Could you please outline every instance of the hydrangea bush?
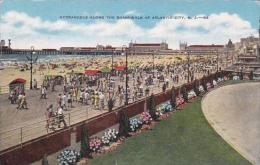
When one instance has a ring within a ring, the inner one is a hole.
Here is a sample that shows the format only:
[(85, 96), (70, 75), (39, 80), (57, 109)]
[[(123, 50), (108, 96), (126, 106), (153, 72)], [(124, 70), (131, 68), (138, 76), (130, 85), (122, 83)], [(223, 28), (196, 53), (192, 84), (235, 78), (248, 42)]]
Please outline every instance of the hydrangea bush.
[(131, 119), (130, 122), (130, 131), (134, 132), (139, 128), (140, 128), (142, 124), (143, 124), (141, 119), (136, 117), (136, 118)]
[(195, 94), (194, 90), (192, 90), (188, 92), (188, 99), (190, 99), (196, 97), (196, 92)]
[(169, 101), (163, 104), (161, 104), (160, 108), (163, 113), (169, 112), (173, 110), (172, 106)]
[(95, 137), (91, 139), (90, 138), (89, 146), (91, 151), (95, 153), (99, 152), (102, 146), (102, 142), (100, 138), (96, 137)]
[(200, 85), (199, 88), (200, 93), (203, 93), (205, 91), (202, 85)]
[(149, 124), (152, 119), (150, 114), (148, 113), (150, 112), (143, 112), (142, 114), (141, 112), (140, 118), (142, 122), (142, 123), (147, 124)]
[(210, 83), (207, 83), (207, 89), (211, 89), (212, 88)]
[(218, 80), (216, 81), (220, 82), (224, 81), (224, 78), (218, 78)]
[(78, 162), (80, 158), (80, 153), (78, 151), (67, 149), (64, 150), (59, 154), (57, 158), (59, 165), (75, 165), (77, 161)]
[(216, 87), (217, 85), (217, 81), (215, 80), (213, 80), (213, 86)]
[(227, 76), (224, 76), (224, 79), (225, 81), (229, 79)]
[(176, 100), (177, 106), (178, 106), (184, 103), (184, 99), (180, 96), (176, 98)]
[(239, 76), (233, 76), (233, 80), (240, 80)]
[(118, 136), (118, 131), (117, 131), (114, 129), (107, 129), (109, 130), (105, 131), (101, 139), (103, 144), (108, 145), (112, 142), (115, 142), (117, 140)]

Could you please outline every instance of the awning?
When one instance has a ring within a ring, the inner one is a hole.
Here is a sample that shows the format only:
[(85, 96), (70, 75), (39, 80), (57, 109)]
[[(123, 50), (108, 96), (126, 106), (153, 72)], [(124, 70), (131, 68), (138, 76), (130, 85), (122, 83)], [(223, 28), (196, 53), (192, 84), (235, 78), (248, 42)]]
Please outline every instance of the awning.
[(25, 84), (26, 82), (26, 80), (21, 78), (18, 78), (9, 83), (9, 85), (16, 84)]
[(92, 76), (95, 75), (100, 74), (102, 72), (99, 70), (85, 70), (85, 74), (88, 75)]
[(124, 71), (126, 67), (127, 66), (114, 66), (113, 68), (118, 71)]

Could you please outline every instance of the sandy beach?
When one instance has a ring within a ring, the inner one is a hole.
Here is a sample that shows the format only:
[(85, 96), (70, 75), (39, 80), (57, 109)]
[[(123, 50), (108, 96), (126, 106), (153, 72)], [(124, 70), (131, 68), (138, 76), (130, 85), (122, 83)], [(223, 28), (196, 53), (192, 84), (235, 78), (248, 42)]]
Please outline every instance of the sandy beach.
[[(40, 86), (45, 75), (61, 75), (63, 76), (72, 71), (77, 72), (84, 73), (85, 69), (109, 70), (111, 67), (112, 60), (111, 56), (103, 57), (91, 57), (75, 59), (58, 59), (54, 61), (48, 62), (38, 62), (33, 65), (33, 79), (36, 79)], [(1, 93), (8, 93), (8, 84), (16, 78), (22, 78), (26, 80), (26, 90), (29, 86), (30, 78), (29, 62), (24, 63), (13, 64), (6, 66), (4, 70), (0, 70), (0, 75), (1, 79), (0, 84), (0, 89)], [(148, 66), (153, 64), (153, 56), (144, 55), (140, 56), (128, 56), (128, 67), (131, 68), (138, 66)], [(155, 65), (163, 65), (172, 64), (175, 62), (179, 62), (187, 60), (187, 56), (155, 56), (154, 61)], [(114, 56), (114, 66), (125, 66), (125, 56)], [(20, 71), (24, 64), (27, 64), (28, 70), (24, 68), (24, 71)], [(190, 59), (196, 59), (199, 58), (195, 56)], [(55, 65), (55, 69), (51, 67)]]

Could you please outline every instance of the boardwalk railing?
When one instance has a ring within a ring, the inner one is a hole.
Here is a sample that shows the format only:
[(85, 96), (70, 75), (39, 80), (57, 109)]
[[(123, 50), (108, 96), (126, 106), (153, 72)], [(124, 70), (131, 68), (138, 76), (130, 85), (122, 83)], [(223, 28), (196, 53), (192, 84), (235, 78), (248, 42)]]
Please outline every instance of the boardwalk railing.
[[(53, 117), (53, 125), (51, 121), (49, 121), (49, 127), (53, 127), (55, 129), (47, 128), (49, 129), (46, 128), (47, 122), (47, 118), (46, 120), (42, 120), (20, 127), (8, 130), (2, 131), (0, 133), (0, 151), (4, 150), (15, 145), (20, 144), (22, 145), (22, 143), (41, 136), (55, 131), (63, 128), (64, 126), (63, 122), (58, 118), (58, 115), (57, 117)], [(78, 122), (86, 120), (94, 116), (90, 116), (88, 108), (84, 111), (80, 110), (76, 110), (72, 112), (65, 114), (64, 115), (64, 120), (68, 127), (69, 126)], [(58, 124), (60, 124), (60, 128), (58, 128)]]

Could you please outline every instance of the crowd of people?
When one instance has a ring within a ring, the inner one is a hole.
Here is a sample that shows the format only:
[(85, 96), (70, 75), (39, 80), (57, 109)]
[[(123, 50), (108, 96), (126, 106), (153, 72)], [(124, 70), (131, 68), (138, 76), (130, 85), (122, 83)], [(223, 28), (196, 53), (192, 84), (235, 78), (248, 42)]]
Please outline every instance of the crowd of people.
[[(62, 123), (66, 128), (67, 124), (64, 115), (64, 111), (68, 111), (75, 107), (88, 106), (93, 110), (98, 110), (102, 111), (107, 110), (111, 110), (116, 106), (121, 106), (128, 102), (133, 102), (145, 96), (149, 96), (151, 93), (163, 91), (164, 92), (173, 85), (178, 85), (181, 83), (187, 82), (187, 80), (192, 81), (204, 75), (210, 74), (211, 72), (216, 71), (215, 63), (210, 60), (198, 61), (191, 61), (189, 65), (187, 62), (181, 62), (170, 65), (162, 65), (139, 67), (128, 69), (128, 76), (126, 79), (125, 71), (113, 71), (112, 73), (95, 75), (73, 74), (69, 74), (63, 77), (59, 76), (45, 77), (40, 87), (40, 99), (47, 99), (48, 97), (47, 92), (56, 95), (56, 104), (51, 103), (46, 110), (47, 128), (51, 128), (51, 118), (55, 117), (59, 119), (57, 123), (58, 127)], [(24, 92), (18, 92), (14, 90), (10, 94), (10, 102), (13, 104), (18, 102), (18, 109), (27, 108), (27, 104), (26, 97)], [(33, 87), (37, 90), (37, 81), (34, 79)], [(55, 90), (57, 85), (59, 85), (61, 90)], [(126, 80), (128, 81), (126, 89)], [(210, 68), (209, 66), (214, 66)]]

